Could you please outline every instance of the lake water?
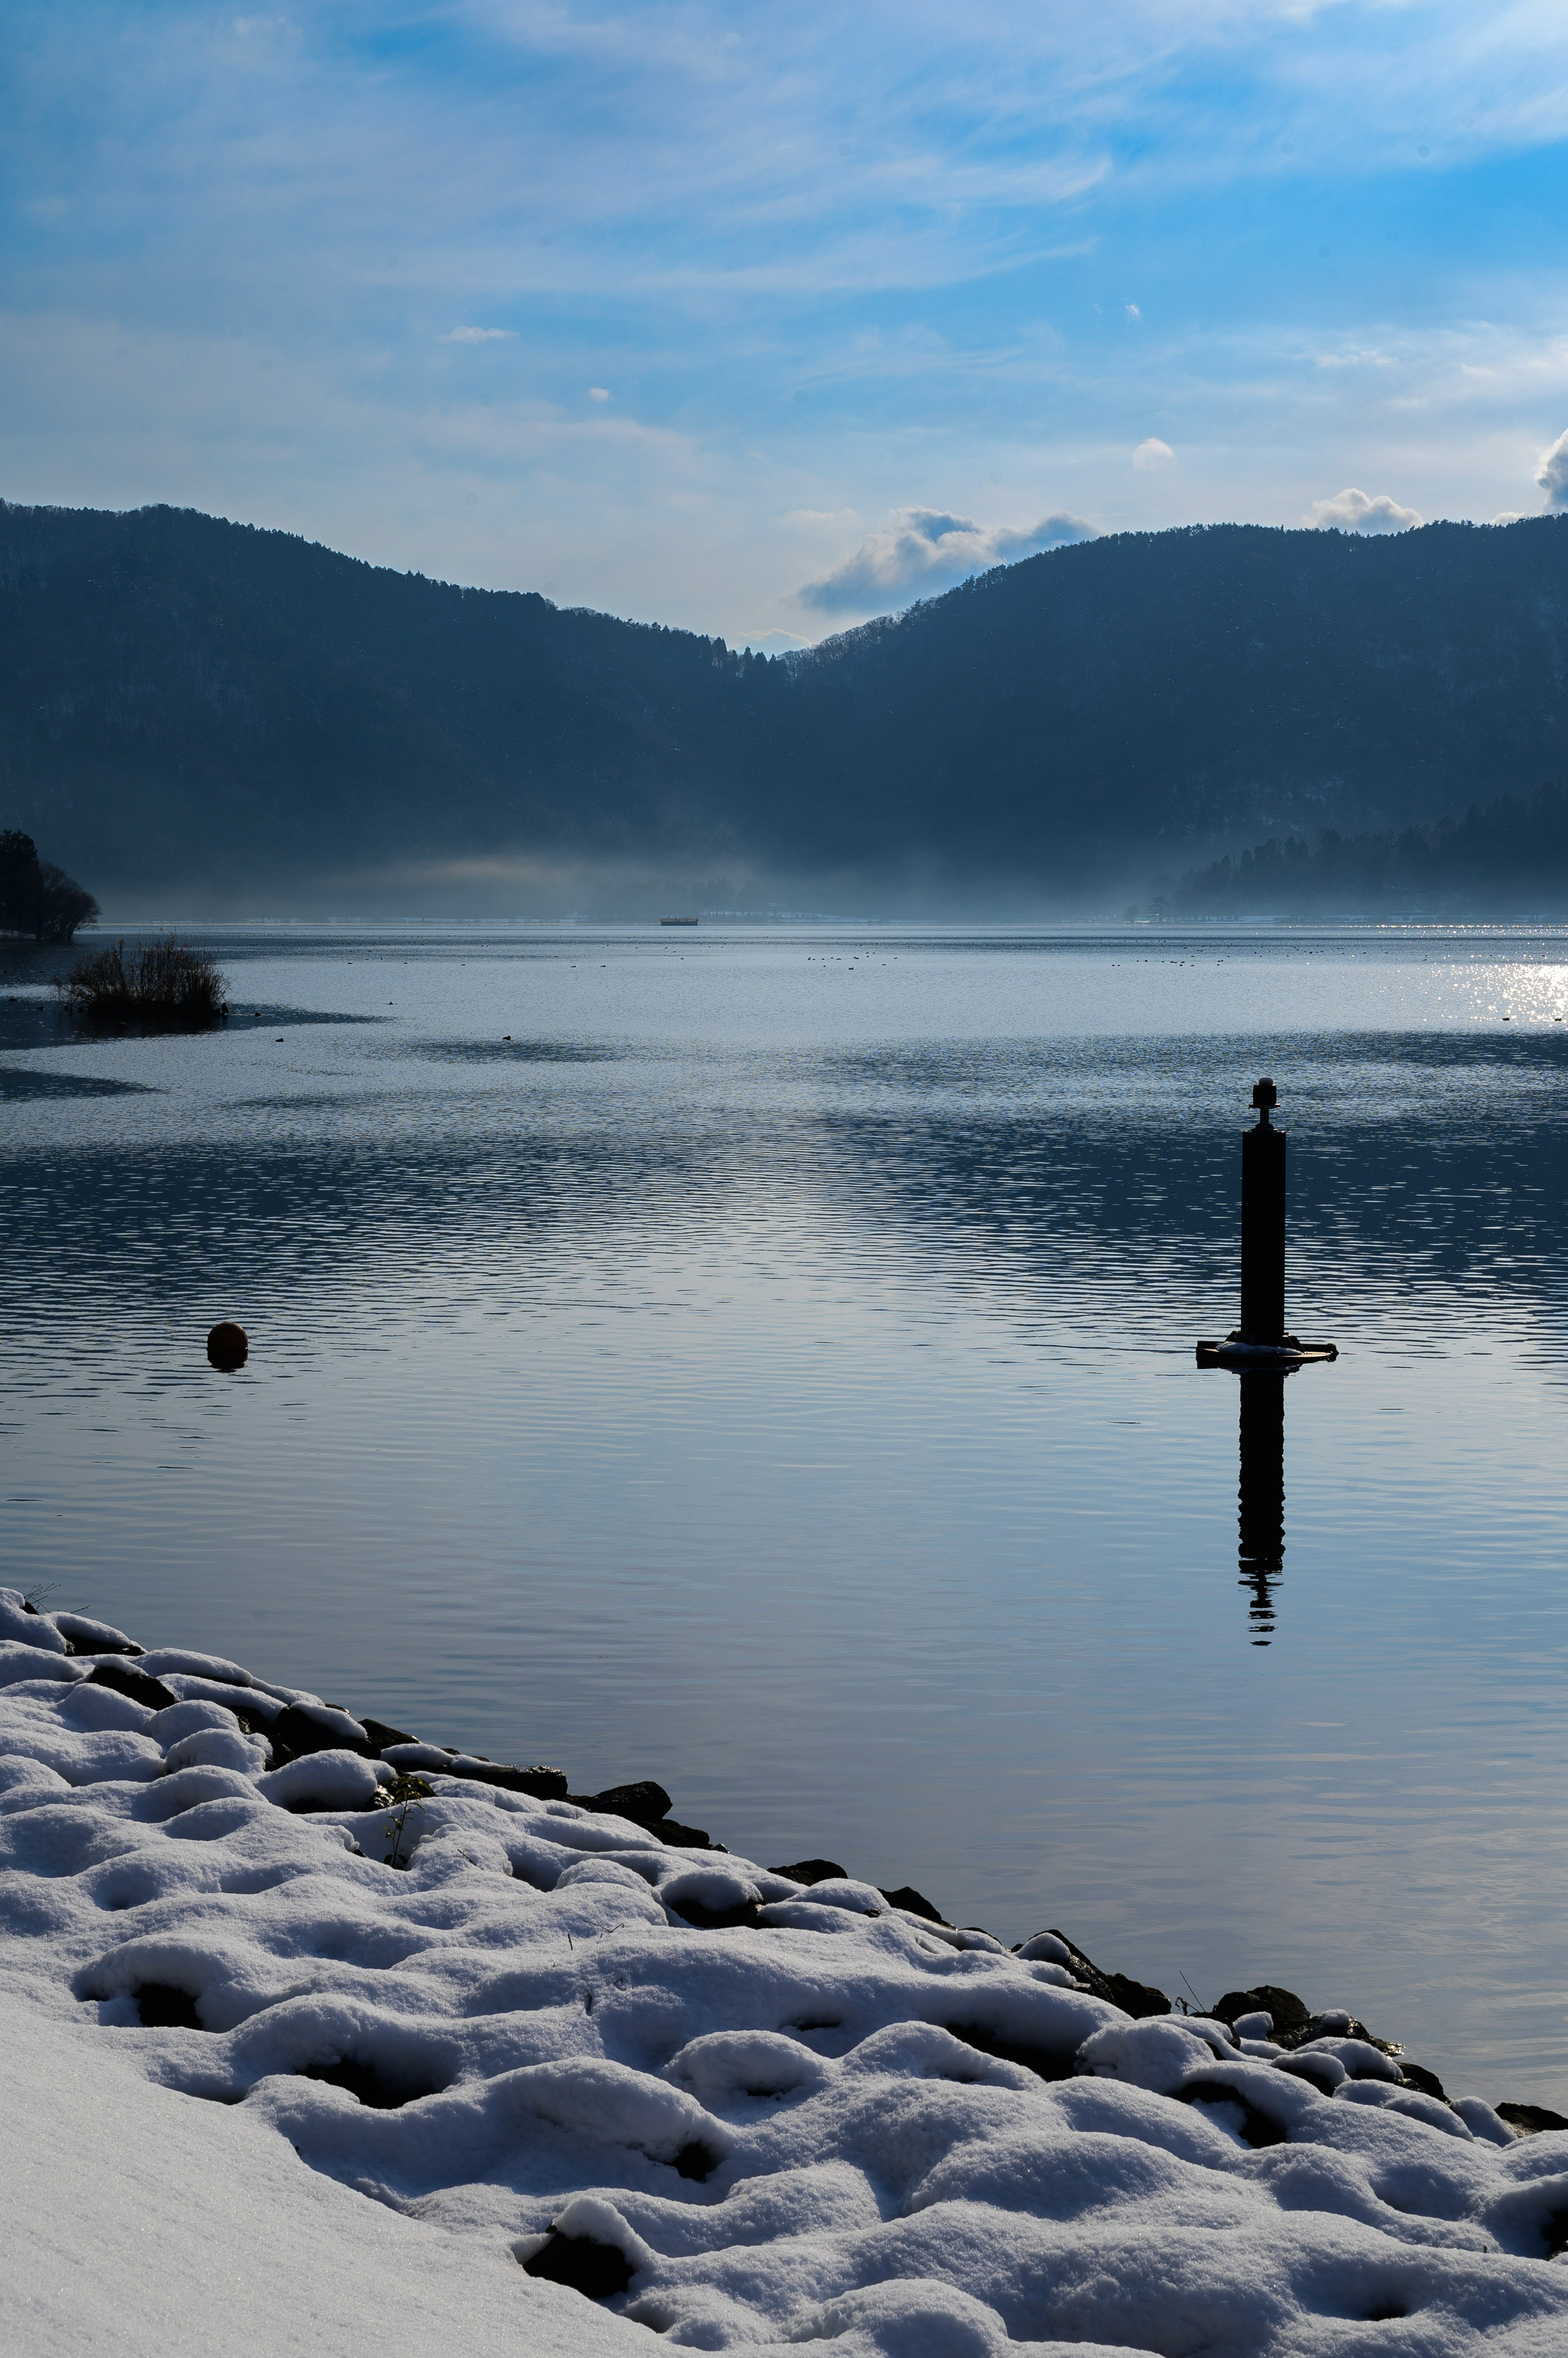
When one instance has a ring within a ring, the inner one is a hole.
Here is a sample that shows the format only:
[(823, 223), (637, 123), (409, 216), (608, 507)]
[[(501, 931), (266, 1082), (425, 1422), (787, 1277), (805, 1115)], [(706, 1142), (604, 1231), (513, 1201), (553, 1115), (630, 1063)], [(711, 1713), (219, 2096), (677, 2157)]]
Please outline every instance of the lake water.
[[(1012, 1941), (1056, 1924), (1102, 1963), (1184, 1994), (1271, 1979), (1359, 2013), (1465, 2093), (1568, 2104), (1568, 936), (1521, 929), (966, 931), (506, 927), (348, 934), (264, 927), (214, 937), (241, 1011), (220, 1035), (79, 1044), (63, 1038), (42, 987), (59, 959), (12, 947), (0, 1001), (0, 1415), (5, 1578), (159, 1640), (203, 1648), (451, 1745), (565, 1767), (579, 1791), (654, 1774), (685, 1819), (765, 1864), (823, 1854)], [(1193, 1343), (1236, 1323), (1238, 1136), (1259, 1074), (1274, 1076), (1292, 1146), (1292, 1323), (1342, 1351), (1253, 1403), (1247, 1563), (1238, 1555), (1238, 1379), (1195, 1367)], [(203, 1336), (221, 1316), (250, 1330), (244, 1371), (211, 1371)]]

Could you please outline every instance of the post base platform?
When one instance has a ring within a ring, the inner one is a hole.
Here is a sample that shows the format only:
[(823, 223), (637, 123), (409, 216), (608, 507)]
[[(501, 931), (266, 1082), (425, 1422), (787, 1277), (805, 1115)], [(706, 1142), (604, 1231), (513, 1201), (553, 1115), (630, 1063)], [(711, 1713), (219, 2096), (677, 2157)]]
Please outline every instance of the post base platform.
[(1337, 1359), (1337, 1347), (1332, 1344), (1303, 1343), (1295, 1336), (1284, 1335), (1277, 1342), (1262, 1343), (1247, 1342), (1237, 1329), (1223, 1340), (1200, 1340), (1195, 1346), (1195, 1356), (1198, 1366), (1266, 1369)]

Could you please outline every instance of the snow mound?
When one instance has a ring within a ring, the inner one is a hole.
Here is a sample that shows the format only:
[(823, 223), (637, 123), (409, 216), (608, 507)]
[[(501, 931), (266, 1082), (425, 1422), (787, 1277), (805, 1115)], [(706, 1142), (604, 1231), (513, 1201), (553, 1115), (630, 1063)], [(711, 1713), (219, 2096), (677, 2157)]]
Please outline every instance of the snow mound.
[[(1567, 2349), (1568, 2133), (1514, 2139), (1487, 2105), (1422, 2095), (1379, 2050), (1351, 2036), (1322, 2038), (1292, 2056), (1211, 2020), (1130, 2017), (1070, 1983), (1060, 1941), (963, 1945), (848, 1877), (804, 1889), (742, 1859), (674, 1848), (630, 1821), (429, 1768), (427, 1797), (386, 1798), (394, 1768), (346, 1748), (308, 1752), (276, 1769), (242, 1696), (283, 1698), (234, 1666), (168, 1648), (134, 1667), (195, 1691), (157, 1710), (93, 1678), (84, 1641), (0, 1593), (0, 1991), (92, 2057), (120, 2109), (135, 2073), (152, 2117), (172, 2090), (211, 2127), (196, 2143), (267, 2171), (267, 2199), (319, 2223), (323, 2182), (398, 2221), (393, 2249), (443, 2274), (467, 2250), (491, 2342), (497, 2281), (515, 2288), (519, 2347), (559, 2346), (563, 2305), (577, 2304), (582, 2351), (645, 2347), (648, 2328), (683, 2348), (780, 2353), (826, 2342), (842, 2358), (989, 2358), (1067, 2342), (1090, 2353), (1328, 2358), (1359, 2350), (1539, 2358)], [(348, 2328), (310, 2346), (358, 2348)]]

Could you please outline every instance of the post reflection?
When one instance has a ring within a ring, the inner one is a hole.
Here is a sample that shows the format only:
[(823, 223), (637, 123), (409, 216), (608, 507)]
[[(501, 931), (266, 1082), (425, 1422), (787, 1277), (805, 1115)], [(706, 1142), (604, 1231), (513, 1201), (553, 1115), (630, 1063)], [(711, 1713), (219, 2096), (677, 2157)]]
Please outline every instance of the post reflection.
[(1285, 1551), (1283, 1457), (1283, 1386), (1292, 1368), (1239, 1374), (1238, 1585), (1251, 1593), (1249, 1615), (1252, 1644), (1264, 1647), (1271, 1642), (1275, 1623), (1275, 1594), (1281, 1579)]

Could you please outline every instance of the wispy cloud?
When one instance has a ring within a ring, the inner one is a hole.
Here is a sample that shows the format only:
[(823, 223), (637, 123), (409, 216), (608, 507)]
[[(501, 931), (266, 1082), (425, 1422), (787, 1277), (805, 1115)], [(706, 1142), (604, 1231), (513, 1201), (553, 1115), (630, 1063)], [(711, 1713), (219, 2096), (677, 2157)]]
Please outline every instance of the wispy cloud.
[[(1229, 515), (1293, 523), (1325, 483), (1398, 482), (1421, 512), (1487, 515), (1533, 503), (1537, 454), (1558, 430), (1567, 356), (1558, 222), (1568, 115), (1568, 11), (1541, 0), (1109, 0), (1091, 10), (999, 0), (866, 0), (854, 11), (814, 0), (402, 0), (390, 11), (347, 0), (234, 16), (197, 0), (109, 10), (98, 0), (16, 0), (0, 14), (10, 215), (0, 250), (0, 491), (102, 504), (186, 500), (338, 538), (360, 553), (722, 631), (827, 627), (850, 598), (892, 604), (1040, 544), (969, 520), (1062, 511), (1118, 529)], [(898, 510), (911, 482), (944, 484), (952, 512), (937, 532)]]
[(1420, 526), (1424, 520), (1415, 509), (1401, 505), (1387, 494), (1370, 496), (1359, 489), (1347, 488), (1334, 496), (1315, 501), (1303, 520), (1309, 527), (1365, 534), (1398, 533)]
[(1055, 547), (1097, 536), (1095, 525), (1064, 513), (1046, 517), (1031, 529), (983, 528), (972, 520), (941, 512), (916, 508), (901, 511), (890, 530), (869, 537), (822, 578), (805, 586), (798, 594), (803, 603), (826, 612), (868, 611), (949, 588), (979, 572)]

